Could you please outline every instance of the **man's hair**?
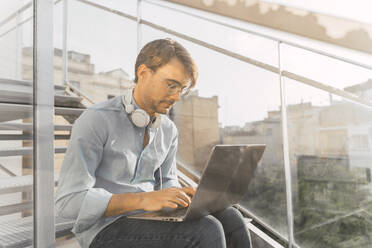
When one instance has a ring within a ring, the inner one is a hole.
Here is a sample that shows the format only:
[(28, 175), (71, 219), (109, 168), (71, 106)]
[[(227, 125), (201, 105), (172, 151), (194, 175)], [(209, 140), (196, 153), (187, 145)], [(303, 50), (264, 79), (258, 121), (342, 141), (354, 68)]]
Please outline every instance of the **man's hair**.
[(190, 88), (194, 87), (196, 83), (198, 73), (197, 68), (193, 60), (187, 50), (179, 43), (171, 39), (167, 38), (168, 39), (160, 39), (152, 41), (146, 44), (141, 50), (136, 60), (135, 69), (135, 77), (134, 82), (137, 83), (138, 79), (137, 73), (139, 65), (143, 64), (155, 72), (158, 68), (168, 63), (171, 59), (176, 58), (182, 63), (191, 80)]

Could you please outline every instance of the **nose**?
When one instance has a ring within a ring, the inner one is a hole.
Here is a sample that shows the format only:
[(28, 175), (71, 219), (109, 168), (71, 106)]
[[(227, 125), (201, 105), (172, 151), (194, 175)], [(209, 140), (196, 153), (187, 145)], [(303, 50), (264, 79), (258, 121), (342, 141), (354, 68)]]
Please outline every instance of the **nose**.
[(170, 98), (174, 100), (175, 101), (179, 101), (180, 100), (180, 96), (181, 94), (179, 91), (175, 93), (171, 95), (170, 94)]

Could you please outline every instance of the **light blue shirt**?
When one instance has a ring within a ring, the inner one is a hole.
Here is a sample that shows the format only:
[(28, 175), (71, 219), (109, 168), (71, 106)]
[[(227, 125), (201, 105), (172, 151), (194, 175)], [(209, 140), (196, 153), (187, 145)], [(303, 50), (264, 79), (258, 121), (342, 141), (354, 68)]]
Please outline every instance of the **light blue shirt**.
[[(157, 128), (148, 128), (149, 136), (149, 143), (143, 150), (143, 142), (146, 128), (136, 127), (129, 118), (120, 97), (116, 97), (110, 100), (94, 105), (85, 111), (76, 121), (73, 127), (70, 142), (62, 166), (59, 178), (59, 183), (56, 195), (56, 212), (58, 216), (75, 220), (72, 231), (82, 247), (88, 247), (99, 231), (122, 215), (110, 217), (104, 217), (104, 213), (113, 194), (133, 192), (149, 192), (155, 189), (160, 166), (161, 166), (162, 188), (180, 187), (177, 177), (176, 158), (178, 135), (175, 124), (165, 115), (161, 115), (161, 125)], [(134, 103), (135, 109), (139, 107)]]

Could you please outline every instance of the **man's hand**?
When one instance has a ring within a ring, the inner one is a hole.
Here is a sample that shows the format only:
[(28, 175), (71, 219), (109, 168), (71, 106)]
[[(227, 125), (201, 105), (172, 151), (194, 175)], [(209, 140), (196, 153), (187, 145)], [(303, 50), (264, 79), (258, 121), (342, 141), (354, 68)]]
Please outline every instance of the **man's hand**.
[(129, 212), (138, 210), (155, 211), (160, 210), (165, 207), (173, 208), (177, 208), (178, 206), (187, 207), (191, 202), (191, 197), (195, 194), (195, 189), (191, 187), (185, 187), (183, 188), (170, 188), (158, 191), (150, 192), (136, 193), (132, 193), (116, 194), (112, 196), (106, 209), (104, 216), (111, 216)]
[(172, 208), (176, 208), (179, 206), (183, 207), (187, 207), (191, 202), (191, 198), (195, 192), (195, 188), (191, 187), (177, 188), (169, 188), (157, 191), (151, 192), (142, 193), (141, 208), (147, 211), (156, 211), (160, 210), (165, 207)]

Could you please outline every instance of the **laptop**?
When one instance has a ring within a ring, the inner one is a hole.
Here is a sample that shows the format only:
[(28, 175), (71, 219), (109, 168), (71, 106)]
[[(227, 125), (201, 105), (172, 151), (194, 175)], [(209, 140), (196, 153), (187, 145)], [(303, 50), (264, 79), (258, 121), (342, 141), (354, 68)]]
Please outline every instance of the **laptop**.
[(180, 222), (199, 218), (209, 214), (220, 211), (239, 202), (247, 192), (249, 184), (252, 178), (265, 149), (265, 145), (248, 144), (242, 145), (216, 145), (212, 150), (206, 166), (203, 172), (198, 186), (189, 206), (185, 208), (171, 209), (165, 209), (158, 211), (140, 213), (129, 216), (127, 218)]

